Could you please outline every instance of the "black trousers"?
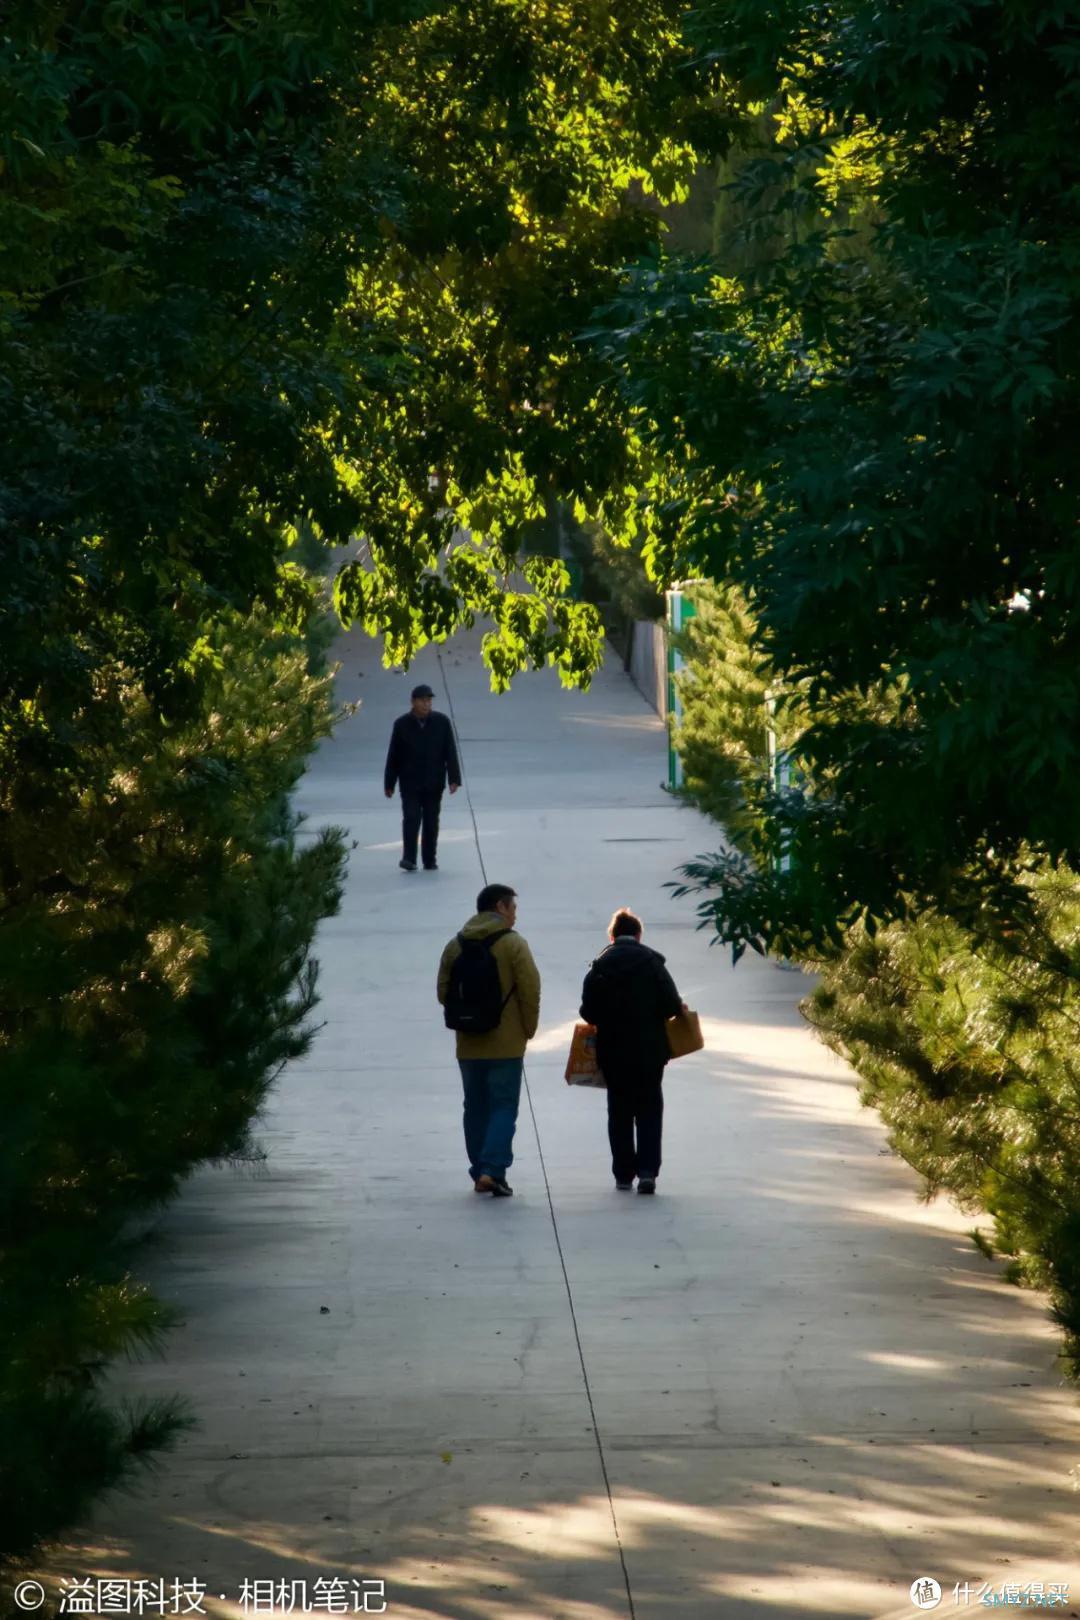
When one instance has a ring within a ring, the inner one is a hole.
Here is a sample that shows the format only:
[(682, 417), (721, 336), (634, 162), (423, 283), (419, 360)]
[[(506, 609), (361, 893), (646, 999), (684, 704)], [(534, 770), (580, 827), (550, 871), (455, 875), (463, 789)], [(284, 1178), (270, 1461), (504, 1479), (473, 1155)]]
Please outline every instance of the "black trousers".
[(442, 794), (441, 790), (431, 791), (415, 791), (402, 788), (402, 820), (403, 860), (416, 864), (418, 836), (423, 866), (427, 867), (435, 864)]
[(608, 1076), (608, 1133), (612, 1156), (612, 1171), (616, 1181), (629, 1181), (636, 1177), (657, 1177), (660, 1168), (663, 1113), (663, 1065), (657, 1065), (654, 1069)]

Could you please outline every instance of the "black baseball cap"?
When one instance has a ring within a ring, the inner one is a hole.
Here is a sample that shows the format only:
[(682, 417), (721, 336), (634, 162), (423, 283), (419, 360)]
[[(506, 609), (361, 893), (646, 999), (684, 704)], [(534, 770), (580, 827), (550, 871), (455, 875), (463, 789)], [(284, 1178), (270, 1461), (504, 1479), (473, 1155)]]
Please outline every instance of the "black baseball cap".
[(420, 684), (412, 689), (411, 696), (412, 699), (425, 698), (433, 698), (435, 694), (430, 686), (426, 684)]

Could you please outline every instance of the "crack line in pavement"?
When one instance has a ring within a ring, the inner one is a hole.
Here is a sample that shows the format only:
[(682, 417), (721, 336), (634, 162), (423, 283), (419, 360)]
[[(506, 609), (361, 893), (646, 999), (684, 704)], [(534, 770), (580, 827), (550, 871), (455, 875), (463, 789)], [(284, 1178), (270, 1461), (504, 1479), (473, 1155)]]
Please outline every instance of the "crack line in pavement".
[[(594, 1438), (610, 1512), (614, 1534), (625, 1585), (630, 1620), (636, 1620), (636, 1610), (607, 1465), (603, 1443), (599, 1429), (576, 1312), (575, 1304), (552, 1198), (550, 1184), (526, 1068), (523, 1063), (523, 1082), (534, 1131), (553, 1233), (565, 1287)], [(463, 786), (472, 824), (475, 845), (483, 881), (486, 886), (488, 880), (474, 807), (464, 763), (464, 757), (446, 669), (440, 652), (435, 650), (457, 746)]]

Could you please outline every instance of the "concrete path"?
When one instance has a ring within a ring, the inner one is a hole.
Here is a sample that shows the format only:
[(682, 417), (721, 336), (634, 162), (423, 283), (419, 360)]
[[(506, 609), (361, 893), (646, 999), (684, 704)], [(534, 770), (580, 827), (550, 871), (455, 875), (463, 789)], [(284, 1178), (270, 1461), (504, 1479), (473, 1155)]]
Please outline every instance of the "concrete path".
[[(889, 1153), (875, 1117), (859, 1108), (853, 1081), (799, 1023), (800, 976), (760, 960), (732, 966), (662, 887), (680, 860), (716, 846), (716, 829), (662, 792), (664, 732), (619, 668), (606, 669), (587, 696), (562, 694), (552, 673), (525, 677), (502, 699), (489, 696), (475, 641), (426, 654), (407, 675), (382, 672), (373, 646), (352, 634), (342, 642), (341, 696), (364, 704), (321, 751), (300, 795), (310, 823), (347, 825), (356, 844), (343, 909), (321, 934), (323, 1030), (309, 1059), (286, 1074), (265, 1125), (266, 1173), (202, 1172), (166, 1218), (143, 1270), (185, 1316), (165, 1363), (135, 1370), (125, 1385), (188, 1394), (202, 1421), (147, 1492), (103, 1508), (84, 1539), (55, 1555), (47, 1575), (173, 1576), (205, 1582), (219, 1613), (236, 1613), (243, 1580), (288, 1581), (381, 1578), (395, 1620), (604, 1620), (811, 1615), (887, 1620), (916, 1613), (910, 1583), (931, 1576), (945, 1589), (940, 1612), (982, 1607), (979, 1594), (1008, 1582), (1071, 1585), (1070, 1614), (1080, 1611), (1073, 1466), (1079, 1459), (1076, 1395), (1061, 1385), (1044, 1301), (1009, 1287), (964, 1236), (972, 1220), (917, 1202), (917, 1178)], [(668, 1069), (664, 1168), (655, 1200), (615, 1193), (609, 1171), (601, 1093), (566, 1088), (561, 1075), (582, 978), (616, 904), (634, 905), (708, 1032), (708, 1051)], [(439, 949), (469, 914), (482, 880), (511, 882), (544, 982), (541, 1032), (531, 1048), (509, 1201), (476, 1198), (465, 1175), (457, 1070), (432, 992)], [(381, 769), (390, 724), (415, 679), (428, 678), (461, 733), (468, 792), (446, 800), (438, 874), (399, 872), (398, 811), (382, 798)]]

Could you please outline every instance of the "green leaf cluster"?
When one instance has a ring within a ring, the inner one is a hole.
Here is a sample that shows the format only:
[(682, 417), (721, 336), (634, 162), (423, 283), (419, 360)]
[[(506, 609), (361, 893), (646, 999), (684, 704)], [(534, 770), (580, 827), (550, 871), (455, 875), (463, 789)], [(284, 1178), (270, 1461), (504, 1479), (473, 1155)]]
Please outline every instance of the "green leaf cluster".
[(1010, 871), (1024, 903), (995, 909), (985, 891), (985, 874), (950, 884), (951, 909), (912, 906), (907, 917), (879, 927), (871, 916), (851, 926), (838, 945), (824, 952), (792, 924), (777, 832), (792, 822), (791, 796), (780, 793), (771, 770), (764, 729), (771, 718), (776, 748), (790, 750), (798, 743), (799, 694), (768, 706), (773, 673), (757, 651), (755, 618), (734, 587), (694, 587), (697, 612), (678, 640), (687, 664), (679, 680), (684, 716), (676, 734), (688, 794), (723, 825), (729, 846), (684, 866), (676, 894), (698, 894), (701, 925), (740, 950), (782, 941), (816, 968), (820, 982), (802, 1010), (824, 1039), (862, 1077), (862, 1099), (880, 1111), (894, 1147), (925, 1179), (927, 1197), (945, 1190), (965, 1209), (989, 1212), (994, 1240), (973, 1233), (983, 1253), (1008, 1255), (1013, 1280), (1049, 1291), (1069, 1372), (1080, 1376), (1080, 1080), (1074, 1055), (1080, 1018), (1080, 884), (1073, 869), (1024, 849)]
[[(724, 169), (715, 255), (698, 263), (645, 259), (593, 329), (666, 472), (680, 521), (654, 562), (666, 576), (703, 574), (752, 605), (751, 621), (728, 614), (699, 643), (685, 689), (701, 699), (682, 737), (696, 792), (730, 829), (732, 846), (687, 865), (678, 892), (698, 894), (701, 922), (735, 950), (772, 950), (816, 963), (823, 981), (806, 1010), (826, 1039), (856, 1066), (898, 1149), (937, 1188), (994, 1215), (996, 1246), (1014, 1257), (1015, 1276), (1050, 1288), (1073, 1372), (1080, 1362), (1080, 1193), (1075, 1172), (1080, 1111), (1075, 1064), (1080, 787), (1077, 481), (1073, 426), (1080, 400), (1075, 338), (1080, 306), (1080, 222), (1073, 127), (1080, 84), (1080, 7), (1001, 0), (759, 5), (736, 0), (697, 7), (688, 28), (745, 116)], [(767, 679), (793, 767), (787, 784), (769, 781), (746, 748), (727, 670), (745, 665)]]
[[(649, 460), (601, 358), (579, 338), (597, 304), (614, 294), (623, 262), (655, 244), (662, 222), (640, 195), (675, 196), (692, 168), (691, 123), (702, 116), (699, 73), (677, 29), (682, 7), (665, 0), (616, 9), (551, 0), (538, 6), (504, 3), (446, 5), (381, 34), (363, 82), (363, 115), (400, 183), (398, 207), (381, 215), (382, 252), (367, 254), (354, 272), (338, 330), (342, 347), (363, 343), (361, 399), (342, 422), (341, 472), (356, 501), (363, 545), (338, 582), (339, 609), (386, 639), (388, 657), (406, 660), (423, 641), (485, 616), (496, 623), (484, 651), (497, 688), (519, 668), (554, 661), (568, 679), (587, 683), (600, 651), (599, 622), (587, 606), (561, 601), (561, 577), (533, 575), (527, 607), (516, 575), (522, 534), (561, 498), (625, 536), (634, 530)], [(550, 607), (543, 629), (538, 602)]]
[(858, 916), (884, 919), (978, 886), (992, 908), (1023, 907), (1024, 849), (1080, 859), (1080, 684), (1075, 607), (1077, 470), (1072, 448), (1080, 228), (1068, 166), (1079, 65), (1070, 48), (1076, 9), (937, 2), (932, 4), (700, 8), (694, 15), (695, 43), (745, 109), (746, 156), (732, 182), (733, 229), (749, 224), (716, 264), (643, 260), (592, 333), (619, 373), (643, 435), (668, 461), (668, 486), (679, 521), (653, 559), (660, 575), (697, 574), (735, 584), (753, 600), (759, 649), (800, 708), (796, 762), (807, 788), (776, 807), (773, 843), (794, 857), (785, 884), (763, 877), (759, 905), (746, 893), (731, 932), (746, 942), (836, 941)]
[(110, 1413), (95, 1393), (107, 1357), (155, 1338), (166, 1317), (129, 1276), (115, 1241), (127, 1213), (169, 1196), (194, 1163), (248, 1151), (248, 1125), (279, 1065), (302, 1048), (315, 985), (308, 953), (317, 920), (335, 906), (342, 850), (331, 834), (297, 848), (284, 797), (328, 719), (326, 690), (303, 646), (322, 637), (311, 550), (349, 545), (353, 557), (335, 583), (339, 610), (381, 637), (392, 661), (483, 617), (485, 655), (497, 688), (527, 665), (553, 664), (567, 683), (587, 684), (603, 651), (599, 615), (567, 597), (559, 561), (521, 556), (520, 534), (553, 500), (568, 499), (630, 533), (652, 460), (601, 355), (578, 339), (595, 306), (616, 290), (620, 265), (657, 241), (656, 198), (677, 196), (699, 142), (724, 138), (680, 29), (682, 0), (599, 6), (588, 0), (10, 0), (0, 40), (0, 561), (0, 1058), (7, 1130), (0, 1168), (0, 1306), (7, 1373), (0, 1375), (1, 1496), (23, 1499), (2, 1551), (26, 1550), (175, 1426), (176, 1413)]

